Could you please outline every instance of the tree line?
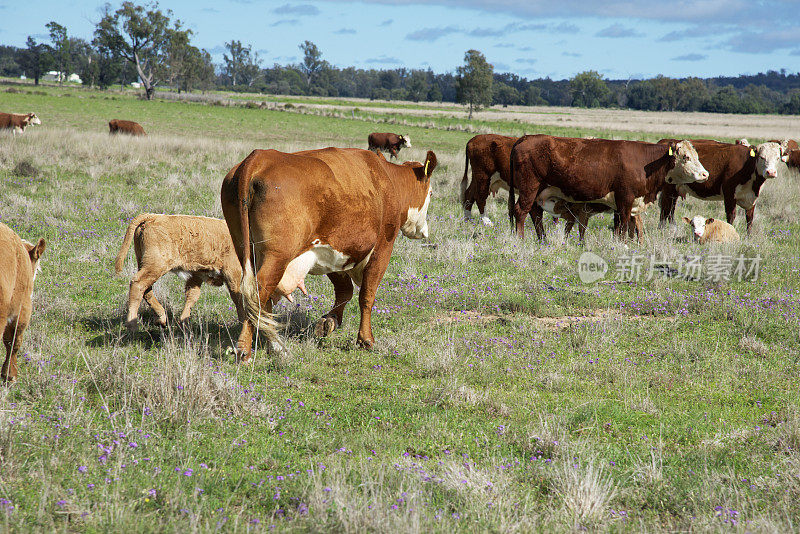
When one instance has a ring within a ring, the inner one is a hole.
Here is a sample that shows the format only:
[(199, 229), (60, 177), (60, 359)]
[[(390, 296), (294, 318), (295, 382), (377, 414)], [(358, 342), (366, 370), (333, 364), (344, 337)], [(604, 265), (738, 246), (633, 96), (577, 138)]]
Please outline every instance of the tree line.
[(567, 80), (529, 79), (510, 73), (496, 73), (481, 52), (470, 49), (455, 73), (435, 73), (430, 69), (364, 69), (334, 66), (324, 59), (321, 51), (311, 40), (300, 43), (303, 60), (295, 64), (265, 66), (251, 45), (235, 40), (226, 43), (222, 63), (214, 64), (208, 51), (192, 45), (193, 32), (183, 26), (170, 10), (161, 10), (156, 3), (141, 5), (127, 0), (115, 11), (107, 3), (90, 41), (69, 35), (67, 28), (54, 21), (48, 22), (49, 41), (42, 43), (29, 36), (25, 47), (0, 46), (0, 76), (26, 76), (38, 84), (45, 72), (56, 70), (61, 81), (71, 73), (79, 74), (83, 84), (102, 88), (139, 81), (148, 99), (152, 98), (157, 86), (180, 91), (220, 89), (276, 94), (366, 98), (377, 100), (403, 100), (435, 102), (462, 102), (472, 112), (488, 105), (536, 105), (627, 108), (641, 110), (800, 114), (800, 73), (770, 71), (752, 76), (676, 79), (663, 76), (642, 80), (607, 80), (597, 71), (584, 71)]

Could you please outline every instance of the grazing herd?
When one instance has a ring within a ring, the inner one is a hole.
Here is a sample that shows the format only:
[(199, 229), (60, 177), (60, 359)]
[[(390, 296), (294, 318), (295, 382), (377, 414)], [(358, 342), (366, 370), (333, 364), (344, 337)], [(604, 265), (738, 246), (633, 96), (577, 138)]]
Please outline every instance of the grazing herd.
[[(179, 321), (187, 322), (203, 283), (227, 287), (243, 327), (235, 349), (241, 362), (251, 358), (255, 333), (264, 332), (273, 350), (285, 350), (271, 307), (283, 297), (290, 299), (297, 288), (306, 293), (305, 276), (326, 274), (333, 284), (335, 297), (332, 309), (314, 324), (315, 335), (326, 336), (342, 325), (344, 309), (358, 285), (360, 316), (357, 344), (368, 349), (375, 344), (370, 319), (377, 289), (386, 271), (398, 234), (417, 239), (428, 238), (427, 213), (432, 193), (431, 176), (437, 166), (437, 156), (429, 150), (423, 162), (390, 163), (381, 153), (388, 150), (394, 159), (402, 147), (411, 147), (409, 136), (375, 132), (368, 137), (368, 149), (329, 148), (288, 153), (271, 150), (255, 150), (223, 177), (220, 195), (224, 220), (184, 215), (140, 214), (130, 222), (114, 265), (121, 272), (130, 247), (134, 247), (138, 269), (130, 283), (126, 327), (136, 329), (142, 299), (154, 310), (162, 327), (168, 322), (166, 312), (153, 293), (153, 284), (169, 271), (185, 279), (186, 301)], [(460, 185), (460, 201), (467, 219), (476, 203), (484, 223), (491, 224), (484, 211), (488, 194), (508, 189), (511, 226), (521, 238), (526, 217), (530, 216), (539, 239), (545, 240), (544, 211), (565, 220), (567, 234), (577, 221), (582, 242), (589, 217), (597, 213), (613, 211), (616, 236), (642, 236), (644, 210), (660, 196), (661, 221), (672, 221), (677, 199), (690, 195), (706, 200), (723, 200), (728, 223), (698, 216), (685, 219), (698, 243), (739, 241), (739, 237), (732, 225), (738, 205), (744, 209), (750, 232), (756, 200), (763, 184), (778, 174), (778, 160), (798, 167), (800, 153), (796, 141), (768, 142), (751, 148), (745, 139), (733, 145), (710, 140), (663, 139), (657, 143), (531, 135), (519, 138), (490, 134), (474, 136), (467, 144), (464, 175)], [(16, 355), (30, 318), (33, 283), (46, 242), (41, 239), (33, 246), (0, 222), (0, 317), (7, 354), (2, 370), (2, 381), (12, 381), (17, 375)], [(36, 115), (1, 114), (0, 127), (20, 134), (28, 124), (42, 124)], [(109, 134), (147, 135), (139, 123), (116, 119), (109, 121)]]

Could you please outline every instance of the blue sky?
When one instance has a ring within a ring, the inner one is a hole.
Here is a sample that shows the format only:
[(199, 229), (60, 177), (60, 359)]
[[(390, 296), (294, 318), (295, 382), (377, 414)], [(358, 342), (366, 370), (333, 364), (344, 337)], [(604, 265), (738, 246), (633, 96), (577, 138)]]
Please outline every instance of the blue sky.
[[(554, 79), (568, 78), (583, 70), (594, 69), (613, 79), (650, 77), (660, 74), (673, 77), (751, 74), (768, 70), (800, 71), (800, 3), (796, 0), (617, 0), (606, 2), (598, 0), (425, 0), (417, 1), (391, 0), (348, 2), (333, 0), (302, 0), (295, 2), (260, 0), (177, 0), (160, 2), (195, 32), (193, 43), (210, 51), (216, 61), (221, 61), (224, 43), (234, 38), (253, 45), (266, 65), (300, 61), (299, 43), (307, 39), (317, 43), (325, 58), (334, 65), (367, 68), (431, 68), (436, 72), (451, 72), (462, 63), (465, 50), (472, 48), (482, 51), (499, 72), (514, 72), (529, 78), (549, 76)], [(22, 46), (29, 34), (46, 40), (45, 24), (52, 19), (66, 26), (71, 35), (90, 39), (104, 1), (44, 0), (0, 0), (0, 43)]]

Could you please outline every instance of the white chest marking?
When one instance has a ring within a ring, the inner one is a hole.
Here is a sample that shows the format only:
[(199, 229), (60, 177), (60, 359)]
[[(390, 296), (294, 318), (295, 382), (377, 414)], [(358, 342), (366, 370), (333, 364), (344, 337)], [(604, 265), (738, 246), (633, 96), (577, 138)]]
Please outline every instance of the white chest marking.
[(757, 196), (753, 188), (755, 178), (754, 174), (749, 181), (743, 184), (739, 185), (735, 188), (734, 197), (739, 206), (745, 209), (751, 209), (756, 202)]
[(433, 190), (429, 187), (424, 205), (420, 208), (409, 208), (407, 214), (407, 218), (401, 229), (404, 235), (414, 238), (427, 237), (427, 223), (426, 221), (428, 209)]

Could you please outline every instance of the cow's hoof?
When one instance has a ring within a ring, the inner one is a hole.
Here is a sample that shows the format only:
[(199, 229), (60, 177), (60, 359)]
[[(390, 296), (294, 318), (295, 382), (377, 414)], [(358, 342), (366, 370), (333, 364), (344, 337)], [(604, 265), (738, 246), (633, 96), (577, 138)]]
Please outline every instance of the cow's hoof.
[(314, 327), (314, 335), (317, 337), (326, 337), (333, 333), (337, 326), (337, 322), (335, 318), (331, 317), (324, 317), (317, 321)]
[(138, 329), (138, 320), (136, 319), (132, 319), (134, 320), (126, 321), (124, 324), (127, 330), (132, 333), (137, 331)]
[(236, 362), (242, 364), (246, 363), (250, 360), (252, 351), (247, 351), (238, 347), (230, 347), (226, 350), (226, 354), (232, 354), (235, 358)]
[(360, 348), (369, 350), (373, 348), (374, 344), (374, 340), (369, 340), (363, 339), (359, 337), (358, 341), (357, 339), (357, 344)]
[(481, 223), (485, 226), (491, 227), (495, 225), (494, 224), (488, 217), (484, 216), (482, 216), (480, 220)]

